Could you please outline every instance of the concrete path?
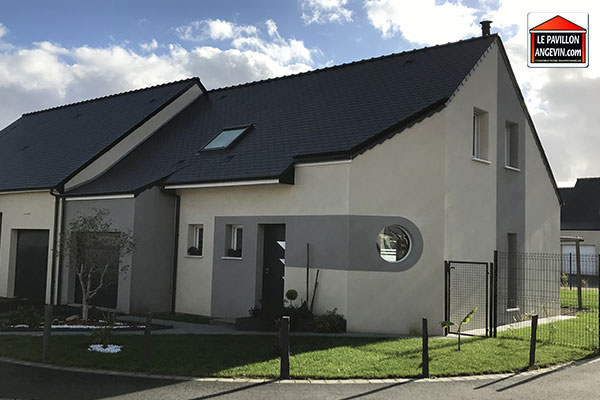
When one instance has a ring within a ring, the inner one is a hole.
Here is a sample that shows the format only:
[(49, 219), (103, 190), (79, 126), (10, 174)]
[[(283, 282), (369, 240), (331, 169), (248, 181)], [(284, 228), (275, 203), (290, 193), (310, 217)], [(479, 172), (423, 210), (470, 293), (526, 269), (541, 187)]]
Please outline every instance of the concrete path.
[(0, 362), (0, 398), (23, 399), (65, 400), (74, 399), (80, 400), (95, 399), (152, 400), (180, 399), (184, 400), (217, 399), (379, 399), (534, 399), (554, 400), (575, 399), (597, 399), (600, 392), (600, 359), (596, 358), (562, 367), (537, 372), (512, 375), (495, 375), (487, 377), (416, 380), (400, 380), (388, 383), (358, 383), (350, 381), (346, 383), (327, 384), (316, 381), (312, 383), (286, 383), (274, 381), (246, 382), (203, 381), (127, 376), (109, 373), (89, 373)]
[[(224, 334), (233, 335), (277, 335), (279, 332), (249, 331), (237, 331), (233, 324), (220, 323), (216, 324), (202, 324), (156, 319), (152, 319), (153, 324), (168, 326), (172, 326), (174, 328), (153, 330), (151, 335), (181, 334), (220, 335)], [(321, 336), (344, 337), (383, 337), (396, 338), (401, 336), (395, 335), (368, 333), (360, 333), (352, 332), (337, 334), (329, 334), (310, 332), (292, 332), (291, 336)], [(0, 331), (0, 335), (23, 335), (40, 336), (44, 333), (40, 331)], [(145, 317), (125, 315), (116, 318), (117, 321), (128, 322), (145, 323)], [(71, 332), (63, 330), (61, 331), (53, 331), (51, 335), (80, 335), (91, 334), (92, 330), (86, 331), (80, 331)], [(144, 330), (130, 331), (120, 331), (117, 329), (114, 333), (121, 334), (142, 335)]]

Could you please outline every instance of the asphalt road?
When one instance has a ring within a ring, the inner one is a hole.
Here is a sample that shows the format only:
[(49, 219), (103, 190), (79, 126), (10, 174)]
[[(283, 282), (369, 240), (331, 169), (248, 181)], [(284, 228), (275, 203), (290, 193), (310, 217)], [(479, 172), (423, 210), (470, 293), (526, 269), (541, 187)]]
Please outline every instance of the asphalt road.
[(596, 399), (600, 397), (600, 357), (592, 360), (536, 375), (515, 375), (507, 378), (448, 382), (409, 382), (392, 384), (328, 384), (250, 383), (178, 381), (62, 371), (0, 362), (0, 398), (7, 399), (82, 400), (91, 399), (142, 399), (146, 400), (183, 399), (340, 399), (528, 399)]

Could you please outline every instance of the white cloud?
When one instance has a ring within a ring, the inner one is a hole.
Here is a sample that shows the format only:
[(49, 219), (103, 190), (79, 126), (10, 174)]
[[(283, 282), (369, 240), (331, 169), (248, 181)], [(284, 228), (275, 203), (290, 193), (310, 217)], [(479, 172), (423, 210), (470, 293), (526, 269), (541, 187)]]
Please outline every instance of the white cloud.
[[(572, 185), (577, 177), (588, 176), (600, 176), (600, 158), (594, 152), (600, 147), (600, 137), (597, 133), (597, 128), (600, 124), (600, 115), (594, 109), (600, 90), (600, 64), (593, 62), (594, 54), (600, 54), (600, 43), (593, 40), (589, 41), (591, 58), (590, 67), (583, 69), (569, 68), (565, 69), (543, 68), (527, 68), (527, 13), (532, 12), (559, 12), (565, 10), (564, 2), (553, 0), (539, 0), (524, 2), (501, 0), (496, 10), (491, 10), (487, 16), (493, 20), (492, 31), (500, 31), (514, 71), (520, 85), (553, 169), (557, 181), (562, 185)], [(592, 17), (600, 12), (600, 3), (581, 0), (571, 0), (567, 9), (577, 11), (584, 10), (590, 14), (590, 31), (597, 31), (597, 25)]]
[(146, 52), (148, 52), (156, 50), (158, 48), (158, 44), (156, 40), (154, 39), (151, 40), (153, 41), (146, 43), (142, 43), (139, 45), (142, 50)]
[(381, 32), (384, 38), (389, 38), (399, 33), (407, 40), (413, 43), (428, 45), (454, 41), (480, 33), (479, 25), (475, 21), (476, 9), (468, 7), (459, 0), (455, 2), (445, 1), (441, 3), (435, 0), (367, 0), (364, 5), (370, 23)]
[(312, 55), (319, 50), (307, 48), (302, 41), (280, 37), (275, 22), (268, 20), (265, 25), (267, 34), (261, 35), (257, 27), (243, 27), (230, 23), (232, 34), (228, 34), (223, 24), (212, 24), (214, 29), (209, 30), (213, 36), (229, 40), (222, 48), (202, 45), (186, 48), (179, 44), (161, 44), (154, 40), (141, 44), (137, 51), (124, 44), (115, 44), (104, 47), (83, 46), (68, 48), (55, 43), (45, 42), (34, 43), (26, 48), (8, 44), (0, 48), (0, 129), (26, 112), (81, 100), (195, 76), (199, 76), (207, 89), (307, 71), (313, 67)]
[(239, 25), (231, 22), (218, 19), (214, 20), (208, 20), (194, 21), (189, 24), (175, 28), (175, 31), (180, 39), (188, 41), (202, 41), (207, 39), (220, 40), (232, 39), (241, 36), (258, 36), (258, 30), (255, 26), (249, 25)]
[(346, 8), (348, 0), (301, 0), (301, 7), (303, 11), (302, 18), (305, 24), (319, 23), (336, 22), (340, 23), (353, 21), (353, 11)]
[(8, 30), (1, 22), (0, 24), (0, 38), (2, 38), (8, 31)]

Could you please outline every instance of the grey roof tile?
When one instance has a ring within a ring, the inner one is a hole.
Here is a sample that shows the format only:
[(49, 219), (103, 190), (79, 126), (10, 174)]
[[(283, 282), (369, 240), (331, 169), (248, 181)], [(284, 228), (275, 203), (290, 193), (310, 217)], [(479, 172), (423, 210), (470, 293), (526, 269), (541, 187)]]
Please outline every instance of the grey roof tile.
[[(498, 36), (492, 35), (454, 43), (382, 57), (280, 78), (213, 90), (200, 97), (150, 138), (98, 179), (73, 190), (69, 194), (90, 194), (135, 192), (158, 182), (165, 184), (181, 184), (280, 177), (297, 160), (310, 155), (328, 159), (352, 157), (384, 139), (417, 118), (442, 107)], [(254, 125), (232, 148), (214, 151), (197, 152), (224, 127)]]

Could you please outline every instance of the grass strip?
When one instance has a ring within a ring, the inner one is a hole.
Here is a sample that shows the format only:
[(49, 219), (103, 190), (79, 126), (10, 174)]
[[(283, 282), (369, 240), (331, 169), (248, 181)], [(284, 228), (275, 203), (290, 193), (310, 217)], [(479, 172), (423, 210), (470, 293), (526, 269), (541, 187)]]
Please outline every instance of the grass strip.
[[(291, 337), (291, 375), (296, 378), (334, 379), (353, 378), (415, 377), (420, 374), (421, 342), (418, 338), (393, 339), (336, 337)], [(277, 378), (279, 371), (279, 360), (276, 354), (276, 338), (272, 336), (226, 335), (157, 335), (152, 337), (151, 373), (208, 377), (256, 377)], [(529, 342), (524, 339), (502, 337), (498, 338), (465, 338), (460, 353), (456, 349), (456, 339), (430, 339), (430, 371), (433, 376), (450, 376), (491, 373), (513, 372), (527, 369)], [(124, 346), (122, 352), (117, 354), (103, 354), (86, 351), (93, 339), (89, 336), (65, 336), (53, 336), (50, 354), (50, 362), (58, 365), (124, 371), (140, 371), (141, 356), (144, 351), (142, 338), (132, 335), (115, 335), (113, 342)], [(41, 338), (29, 336), (0, 336), (0, 356), (39, 362), (41, 357)], [(580, 359), (593, 354), (592, 350), (582, 348), (539, 343), (535, 365), (540, 367)]]

